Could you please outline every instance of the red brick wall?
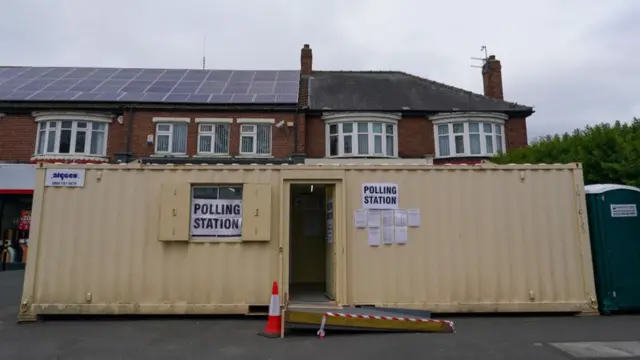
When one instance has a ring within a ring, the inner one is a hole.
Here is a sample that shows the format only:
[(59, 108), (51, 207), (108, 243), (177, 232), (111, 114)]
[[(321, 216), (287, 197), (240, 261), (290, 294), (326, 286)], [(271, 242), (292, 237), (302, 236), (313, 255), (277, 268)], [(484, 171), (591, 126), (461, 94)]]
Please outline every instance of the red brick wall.
[(507, 151), (512, 150), (519, 148), (526, 147), (528, 143), (526, 120), (525, 118), (510, 118), (506, 123), (505, 127), (506, 143), (506, 147)]
[[(187, 150), (187, 155), (195, 155), (197, 151), (197, 124), (193, 121), (195, 117), (246, 118), (274, 118), (276, 123), (281, 120), (285, 120), (285, 125), (280, 128), (272, 127), (272, 155), (277, 158), (287, 157), (293, 152), (294, 136), (294, 128), (286, 126), (286, 122), (294, 122), (294, 114), (283, 113), (279, 114), (224, 113), (188, 113), (166, 112), (135, 111), (131, 137), (131, 149), (134, 157), (144, 157), (153, 154), (154, 145), (147, 145), (147, 134), (155, 135), (155, 125), (152, 121), (153, 117), (190, 117), (192, 120), (189, 124)], [(37, 134), (37, 125), (31, 115), (9, 115), (0, 119), (0, 161), (11, 162), (29, 162), (32, 155), (35, 151), (35, 145)], [(113, 161), (115, 153), (126, 152), (126, 136), (128, 129), (129, 114), (127, 111), (124, 115), (124, 123), (120, 124), (114, 119), (108, 129), (107, 154)], [(230, 128), (230, 155), (234, 156), (239, 154), (239, 124), (233, 123)]]
[[(0, 119), (0, 162), (14, 162), (27, 163), (35, 152), (35, 148), (37, 136), (37, 124), (32, 116), (28, 115), (9, 115)], [(114, 119), (110, 125), (108, 130), (107, 151), (107, 156), (113, 157), (114, 153), (124, 151), (125, 147), (125, 142), (124, 137), (125, 131), (124, 126), (120, 124)]]
[[(145, 157), (154, 154), (154, 144), (147, 145), (147, 135), (155, 135), (155, 123), (152, 121), (154, 117), (187, 117), (192, 119), (188, 127), (187, 155), (192, 156), (197, 154), (197, 147), (198, 125), (193, 119), (197, 118), (264, 118), (275, 119), (275, 124), (284, 119), (285, 125), (280, 128), (272, 127), (272, 155), (276, 158), (282, 158), (287, 157), (293, 152), (294, 136), (294, 128), (287, 126), (286, 122), (293, 122), (295, 117), (293, 113), (254, 114), (256, 113), (191, 113), (169, 112), (134, 111), (134, 116), (132, 128), (131, 149), (134, 157)], [(239, 142), (240, 124), (233, 122), (230, 126), (229, 151), (231, 156), (237, 156), (239, 153)], [(129, 114), (125, 114), (125, 126), (127, 123)]]
[(326, 153), (325, 142), (325, 125), (320, 116), (306, 116), (306, 124), (305, 144), (300, 146), (304, 146), (306, 157), (311, 158), (324, 158)]
[(31, 116), (27, 115), (8, 115), (0, 118), (0, 161), (5, 162), (18, 162), (25, 163), (29, 162), (31, 156), (35, 151), (35, 147), (37, 127)]
[[(433, 128), (430, 120), (423, 117), (406, 117), (398, 122), (398, 148), (400, 158), (422, 158), (426, 155), (434, 155)], [(321, 158), (325, 157), (326, 150), (325, 145), (325, 129), (324, 122), (320, 116), (307, 116), (306, 121), (306, 127), (307, 131), (305, 139), (306, 154), (308, 158)]]

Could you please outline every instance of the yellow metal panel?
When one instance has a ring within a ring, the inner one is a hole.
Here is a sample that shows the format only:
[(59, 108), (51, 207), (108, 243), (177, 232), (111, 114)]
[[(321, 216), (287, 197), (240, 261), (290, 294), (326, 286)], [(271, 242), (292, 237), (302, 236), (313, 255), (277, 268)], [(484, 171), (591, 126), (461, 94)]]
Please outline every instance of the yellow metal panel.
[(189, 233), (190, 205), (190, 200), (191, 188), (189, 183), (165, 183), (161, 185), (160, 198), (160, 215), (158, 240), (163, 241), (188, 241), (190, 237)]
[(588, 236), (575, 225), (580, 212), (575, 199), (584, 190), (574, 184), (574, 176), (582, 177), (580, 167), (542, 166), (521, 167), (507, 165), (484, 168), (476, 166), (426, 169), (366, 170), (355, 169), (346, 173), (347, 214), (351, 216), (361, 205), (361, 185), (366, 182), (390, 182), (399, 184), (400, 208), (421, 210), (421, 226), (408, 228), (408, 244), (371, 247), (367, 245), (367, 229), (356, 229), (352, 221), (347, 222), (348, 303), (429, 309), (435, 312), (504, 311), (595, 311), (591, 299), (595, 294), (590, 259), (584, 256), (589, 241), (580, 240)]
[[(142, 165), (63, 165), (47, 164), (43, 168), (86, 168), (85, 188), (44, 188), (44, 170), (39, 170), (34, 197), (32, 236), (23, 293), (27, 315), (37, 313), (183, 313), (244, 312), (249, 305), (268, 305), (272, 281), (279, 278), (280, 241), (227, 243), (223, 242), (176, 244), (158, 242), (161, 200), (159, 195), (162, 184), (215, 183), (270, 184), (272, 199), (288, 198), (282, 192), (282, 174), (286, 172), (308, 180), (343, 174), (342, 190), (337, 186), (337, 196), (346, 200), (336, 210), (336, 237), (345, 239), (346, 248), (339, 251), (338, 260), (346, 274), (338, 276), (343, 288), (346, 279), (346, 296), (337, 294), (341, 303), (430, 309), (436, 312), (519, 311), (595, 311), (589, 300), (595, 297), (587, 231), (580, 230), (585, 208), (581, 184), (582, 170), (578, 164), (557, 165), (407, 166), (336, 166)], [(401, 208), (421, 209), (421, 227), (408, 229), (408, 244), (373, 247), (367, 245), (366, 230), (353, 227), (353, 212), (361, 206), (360, 193), (362, 182), (393, 182), (399, 184)], [(269, 238), (284, 239), (288, 230), (279, 201), (269, 201)], [(283, 276), (288, 275), (286, 242), (284, 252)]]
[(243, 202), (242, 241), (269, 241), (271, 238), (271, 184), (258, 184), (246, 183), (243, 188)]

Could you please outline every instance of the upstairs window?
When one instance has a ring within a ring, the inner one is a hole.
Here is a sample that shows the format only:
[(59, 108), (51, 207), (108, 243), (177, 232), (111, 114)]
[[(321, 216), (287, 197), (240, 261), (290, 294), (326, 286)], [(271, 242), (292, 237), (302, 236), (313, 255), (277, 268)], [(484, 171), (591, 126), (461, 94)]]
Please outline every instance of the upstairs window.
[(48, 120), (38, 121), (38, 129), (35, 153), (37, 155), (70, 155), (95, 156), (106, 157), (107, 127), (107, 122), (98, 122), (79, 120)]
[(397, 124), (384, 122), (370, 122), (358, 121), (356, 122), (334, 122), (327, 124), (327, 137), (326, 141), (327, 147), (327, 157), (397, 157)]
[(271, 154), (271, 124), (240, 124), (240, 155), (255, 155), (266, 156)]
[(187, 145), (187, 137), (188, 123), (156, 123), (155, 146), (155, 154), (180, 155), (186, 155)]
[(437, 153), (435, 157), (454, 157), (493, 156), (504, 151), (504, 136), (503, 138), (504, 125), (500, 123), (472, 121), (464, 122), (459, 122), (441, 123), (435, 125), (437, 137), (436, 142)]
[(211, 123), (209, 124), (200, 124), (198, 128), (198, 154), (203, 155), (227, 155), (229, 152), (229, 124), (221, 124)]

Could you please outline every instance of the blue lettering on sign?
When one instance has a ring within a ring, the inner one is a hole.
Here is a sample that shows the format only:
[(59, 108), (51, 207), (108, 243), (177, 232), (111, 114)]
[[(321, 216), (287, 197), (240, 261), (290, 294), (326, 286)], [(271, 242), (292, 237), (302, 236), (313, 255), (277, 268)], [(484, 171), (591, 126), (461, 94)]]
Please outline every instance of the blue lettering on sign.
[(78, 178), (78, 174), (76, 173), (67, 173), (57, 172), (53, 174), (53, 178), (56, 179), (74, 179)]

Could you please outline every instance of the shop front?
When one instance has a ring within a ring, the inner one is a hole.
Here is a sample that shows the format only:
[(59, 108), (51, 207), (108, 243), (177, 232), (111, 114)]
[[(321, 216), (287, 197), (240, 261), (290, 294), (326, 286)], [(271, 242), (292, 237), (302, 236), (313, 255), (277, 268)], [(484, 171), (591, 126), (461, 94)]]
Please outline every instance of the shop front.
[(0, 259), (0, 271), (19, 269), (24, 269), (27, 260), (28, 250), (28, 243), (35, 176), (35, 165), (27, 164), (0, 164), (0, 240), (2, 240), (2, 247)]

